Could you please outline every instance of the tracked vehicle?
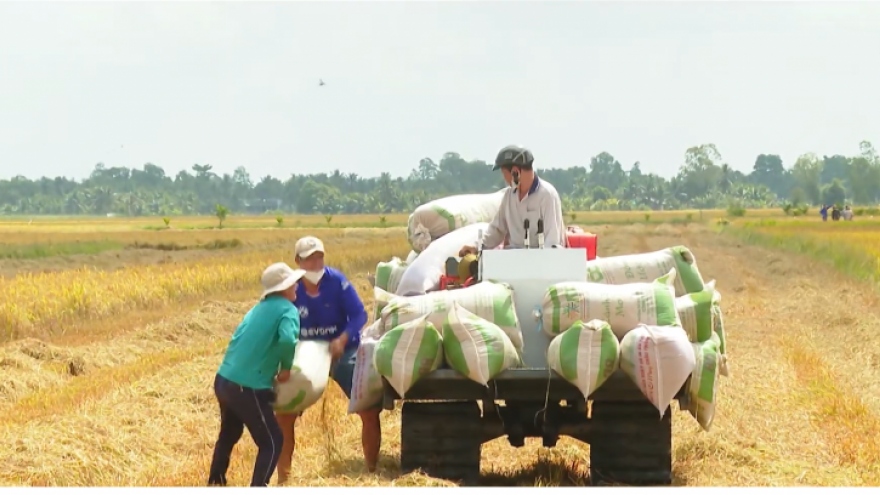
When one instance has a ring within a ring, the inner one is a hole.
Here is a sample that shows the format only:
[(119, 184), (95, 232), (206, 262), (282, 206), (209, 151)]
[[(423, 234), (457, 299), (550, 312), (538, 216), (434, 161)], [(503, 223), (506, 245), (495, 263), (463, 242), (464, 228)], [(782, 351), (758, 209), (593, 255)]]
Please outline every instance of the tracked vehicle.
[[(511, 447), (523, 447), (526, 438), (541, 438), (545, 447), (554, 447), (562, 435), (590, 444), (590, 482), (594, 485), (670, 485), (672, 480), (671, 412), (668, 408), (662, 418), (630, 378), (618, 369), (587, 401), (576, 387), (548, 368), (546, 354), (550, 339), (540, 328), (539, 308), (544, 294), (551, 284), (569, 281), (587, 281), (586, 261), (596, 255), (583, 247), (573, 247), (570, 237), (567, 246), (542, 249), (484, 250), (463, 274), (455, 258), (449, 259), (442, 290), (451, 290), (483, 280), (507, 283), (513, 290), (514, 302), (524, 341), (523, 367), (504, 371), (483, 387), (451, 369), (441, 368), (423, 377), (411, 387), (404, 401), (383, 377), (384, 409), (391, 410), (401, 401), (401, 468), (404, 473), (420, 470), (433, 477), (457, 481), (465, 485), (479, 485), (482, 444), (506, 435)], [(675, 398), (682, 407), (686, 406), (686, 382)]]

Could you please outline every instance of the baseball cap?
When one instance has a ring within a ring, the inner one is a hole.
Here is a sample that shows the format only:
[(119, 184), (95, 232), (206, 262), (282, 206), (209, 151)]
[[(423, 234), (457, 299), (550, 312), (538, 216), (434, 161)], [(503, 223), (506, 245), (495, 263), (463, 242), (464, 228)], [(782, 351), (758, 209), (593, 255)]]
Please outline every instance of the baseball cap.
[(296, 242), (294, 252), (295, 255), (301, 258), (305, 258), (316, 252), (325, 252), (323, 242), (319, 239), (313, 236), (308, 236), (300, 239)]

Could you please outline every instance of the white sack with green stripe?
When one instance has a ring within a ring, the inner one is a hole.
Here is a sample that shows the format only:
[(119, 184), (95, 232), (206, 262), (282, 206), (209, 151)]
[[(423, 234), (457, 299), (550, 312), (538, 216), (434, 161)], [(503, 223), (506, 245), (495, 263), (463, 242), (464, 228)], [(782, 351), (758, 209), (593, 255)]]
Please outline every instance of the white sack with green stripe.
[(316, 403), (322, 395), (328, 382), (332, 358), (329, 348), (329, 341), (311, 340), (300, 340), (297, 344), (291, 370), (290, 377), (287, 381), (276, 383), (275, 387), (276, 399), (273, 407), (275, 411), (285, 413), (300, 413)]
[(397, 288), (394, 294), (406, 296), (422, 295), (439, 288), (440, 279), (446, 272), (446, 263), (448, 258), (457, 256), (462, 246), (468, 244), (474, 244), (477, 240), (480, 230), (487, 231), (489, 224), (484, 222), (468, 225), (449, 234), (434, 242), (418, 256), (412, 264), (408, 266), (401, 278)]
[(619, 367), (619, 342), (607, 322), (596, 319), (587, 322), (577, 321), (568, 329), (554, 338), (550, 343), (547, 350), (547, 360), (550, 368), (579, 389), (586, 399), (605, 382)]
[(686, 294), (703, 290), (704, 284), (702, 276), (699, 271), (696, 260), (692, 252), (686, 246), (676, 246), (653, 252), (628, 255), (598, 258), (587, 262), (587, 278), (590, 282), (616, 285), (640, 282), (648, 282), (667, 274), (672, 268), (676, 269), (677, 275), (675, 282), (675, 295), (679, 297)]
[(688, 412), (695, 418), (704, 431), (709, 431), (714, 417), (717, 381), (720, 369), (720, 352), (719, 347), (720, 343), (717, 334), (713, 334), (712, 338), (704, 342), (692, 344), (695, 354), (696, 362), (688, 389), (689, 401), (687, 408)]
[(374, 286), (391, 293), (395, 293), (402, 277), (408, 266), (407, 263), (397, 257), (393, 257), (390, 261), (378, 263), (376, 268), (375, 277), (375, 282)]
[(658, 326), (641, 324), (625, 334), (620, 343), (620, 368), (632, 379), (643, 394), (658, 409), (661, 418), (676, 395), (681, 389), (695, 368), (696, 360), (693, 345), (689, 341), (685, 330), (678, 326)]
[(390, 293), (378, 287), (374, 287), (374, 320), (379, 320), (382, 311), (394, 298), (399, 297), (391, 293)]
[(484, 281), (465, 288), (447, 291), (436, 291), (424, 295), (407, 297), (401, 296), (393, 297), (382, 310), (380, 316), (382, 331), (386, 331), (402, 323), (427, 315), (437, 328), (441, 328), (448, 312), (452, 307), (453, 303), (457, 303), (467, 310), (488, 321), (493, 323), (503, 330), (518, 350), (522, 350), (523, 339), (513, 300), (513, 292), (508, 284)]
[(686, 331), (691, 342), (697, 343), (706, 341), (710, 339), (715, 328), (715, 321), (716, 315), (715, 306), (720, 302), (720, 295), (715, 289), (715, 280), (705, 283), (704, 290), (692, 293), (676, 298), (675, 307), (681, 321), (681, 325)]
[(422, 252), (433, 242), (446, 235), (461, 228), (472, 224), (484, 222), (491, 222), (498, 212), (505, 192), (509, 193), (509, 189), (505, 188), (494, 193), (484, 194), (473, 194), (455, 195), (437, 199), (421, 205), (409, 216), (407, 231), (409, 241), (414, 251)]
[(378, 341), (373, 357), (373, 363), (378, 373), (387, 379), (389, 383), (397, 392), (401, 398), (405, 398), (406, 392), (422, 377), (439, 368), (443, 361), (443, 351), (441, 334), (433, 324), (425, 316), (400, 325), (385, 333)]
[(565, 282), (554, 284), (548, 288), (542, 302), (542, 324), (544, 332), (553, 337), (569, 328), (577, 321), (588, 321), (597, 319), (608, 322), (618, 339), (622, 338), (626, 333), (640, 324), (657, 325), (682, 325), (675, 307), (675, 298), (673, 286), (676, 275), (674, 267), (666, 274), (650, 282), (614, 285), (586, 282)]
[[(719, 304), (713, 306), (713, 310), (715, 314), (714, 321), (714, 332), (718, 337), (720, 358), (719, 371), (721, 376), (729, 377), (729, 372), (728, 357), (726, 351), (726, 337), (723, 318), (723, 313)], [(716, 297), (720, 300), (720, 294)]]
[(360, 412), (381, 404), (383, 393), (383, 386), (381, 378), (374, 365), (373, 358), (378, 340), (380, 336), (378, 330), (380, 322), (376, 322), (363, 329), (357, 353), (352, 379), (352, 384), (348, 412), (353, 413)]
[(522, 361), (513, 344), (505, 332), (497, 325), (469, 311), (454, 301), (447, 314), (442, 327), (444, 352), (446, 363), (453, 369), (470, 379), (484, 386), (499, 373), (509, 368), (521, 366)]

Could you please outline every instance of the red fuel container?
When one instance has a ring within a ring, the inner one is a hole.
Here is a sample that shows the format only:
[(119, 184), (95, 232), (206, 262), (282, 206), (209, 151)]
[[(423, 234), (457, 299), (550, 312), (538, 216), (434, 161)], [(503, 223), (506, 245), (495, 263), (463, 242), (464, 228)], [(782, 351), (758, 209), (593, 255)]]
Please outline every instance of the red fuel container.
[(585, 248), (587, 252), (587, 261), (596, 259), (597, 249), (597, 235), (591, 233), (580, 231), (582, 232), (568, 232), (567, 235), (568, 248)]

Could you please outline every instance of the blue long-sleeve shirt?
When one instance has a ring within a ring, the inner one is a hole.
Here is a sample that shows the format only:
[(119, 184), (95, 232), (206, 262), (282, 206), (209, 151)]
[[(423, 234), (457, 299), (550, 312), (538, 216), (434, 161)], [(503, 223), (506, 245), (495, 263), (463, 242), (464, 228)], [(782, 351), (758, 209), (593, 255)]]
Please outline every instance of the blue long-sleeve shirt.
[(365, 308), (355, 288), (340, 271), (327, 266), (319, 285), (319, 295), (311, 296), (306, 293), (305, 284), (301, 283), (297, 289), (296, 305), (299, 309), (301, 328), (301, 340), (332, 340), (338, 337), (344, 332), (348, 334), (347, 348), (358, 347), (360, 339), (360, 333), (368, 318)]
[(296, 307), (292, 302), (277, 295), (273, 295), (262, 300), (249, 310), (237, 328), (232, 337), (217, 373), (225, 378), (242, 386), (257, 389), (271, 389), (274, 384), (274, 378), (280, 370), (290, 370), (300, 334), (300, 318)]

